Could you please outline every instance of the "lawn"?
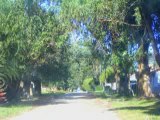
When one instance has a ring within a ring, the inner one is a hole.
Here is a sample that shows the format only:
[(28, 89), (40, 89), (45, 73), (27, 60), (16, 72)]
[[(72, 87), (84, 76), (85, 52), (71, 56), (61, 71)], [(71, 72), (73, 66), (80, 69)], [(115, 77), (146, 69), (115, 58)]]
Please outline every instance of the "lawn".
[(12, 104), (8, 104), (1, 106), (0, 107), (0, 120), (6, 119), (6, 118), (14, 116), (27, 111), (32, 109), (32, 105), (30, 104), (31, 105), (25, 104), (27, 105), (20, 103), (16, 103)]
[(27, 111), (29, 111), (36, 107), (37, 107), (50, 104), (50, 99), (51, 101), (54, 95), (54, 99), (57, 96), (62, 95), (66, 92), (59, 91), (57, 92), (43, 92), (42, 96), (38, 97), (33, 97), (33, 98), (29, 100), (15, 101), (2, 105), (0, 105), (0, 120), (4, 120), (10, 117), (18, 115)]
[(150, 100), (134, 98), (132, 99), (122, 99), (112, 100), (112, 106), (113, 108), (109, 110), (116, 111), (117, 111), (122, 119), (123, 120), (129, 120), (127, 119), (132, 120), (160, 120), (160, 104), (159, 100), (155, 99), (150, 99)]
[(103, 94), (102, 98), (106, 101), (110, 103), (111, 108), (109, 108), (109, 110), (117, 112), (121, 120), (160, 120), (160, 100), (155, 98), (149, 99), (132, 98), (128, 98), (115, 96), (108, 96)]

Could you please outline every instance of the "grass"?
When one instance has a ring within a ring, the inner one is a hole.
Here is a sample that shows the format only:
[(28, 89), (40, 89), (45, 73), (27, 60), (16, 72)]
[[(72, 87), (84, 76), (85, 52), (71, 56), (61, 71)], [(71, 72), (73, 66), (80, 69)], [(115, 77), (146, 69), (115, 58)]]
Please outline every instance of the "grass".
[(46, 105), (50, 104), (50, 101), (53, 96), (55, 97), (61, 95), (62, 95), (66, 92), (62, 91), (54, 92), (49, 91), (45, 92), (42, 91), (42, 96), (38, 98), (37, 96), (37, 98), (35, 97), (30, 100), (14, 101), (11, 102), (3, 105), (0, 105), (0, 120), (4, 120), (11, 117), (16, 116), (23, 113), (31, 110), (36, 107), (44, 105)]
[(109, 102), (109, 104), (110, 102), (112, 107), (109, 110), (117, 112), (119, 116), (122, 120), (160, 120), (160, 100), (155, 98), (149, 99), (132, 98), (123, 97), (115, 96), (109, 96), (102, 94), (102, 95), (95, 93), (98, 95)]
[(13, 104), (8, 104), (1, 106), (0, 107), (0, 120), (6, 119), (6, 118), (18, 115), (18, 114), (31, 110), (33, 108), (31, 104), (30, 105), (26, 104), (27, 105), (20, 103), (11, 103)]
[(129, 120), (127, 119), (134, 120), (160, 120), (160, 107), (159, 100), (154, 99), (150, 100), (134, 98), (132, 99), (127, 100), (123, 99), (115, 100), (112, 101), (112, 107), (114, 108), (110, 110), (115, 111), (117, 111), (122, 119), (123, 120)]

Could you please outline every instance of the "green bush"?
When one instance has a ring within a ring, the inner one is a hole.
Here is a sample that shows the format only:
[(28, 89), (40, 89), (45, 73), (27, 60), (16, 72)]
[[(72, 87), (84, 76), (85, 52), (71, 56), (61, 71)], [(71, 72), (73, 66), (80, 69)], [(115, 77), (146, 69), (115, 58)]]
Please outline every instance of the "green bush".
[(96, 85), (95, 91), (103, 91), (103, 87), (99, 85), (97, 87)]
[(99, 77), (99, 78), (100, 83), (104, 83), (107, 79), (108, 82), (110, 82), (110, 78), (111, 80), (114, 75), (114, 71), (112, 67), (107, 67), (106, 70), (102, 71), (102, 72)]
[(85, 79), (84, 80), (82, 86), (83, 89), (87, 91), (93, 91), (94, 87), (93, 89), (93, 78), (87, 78)]
[(100, 83), (104, 83), (106, 79), (105, 71), (104, 71), (100, 74), (99, 79)]

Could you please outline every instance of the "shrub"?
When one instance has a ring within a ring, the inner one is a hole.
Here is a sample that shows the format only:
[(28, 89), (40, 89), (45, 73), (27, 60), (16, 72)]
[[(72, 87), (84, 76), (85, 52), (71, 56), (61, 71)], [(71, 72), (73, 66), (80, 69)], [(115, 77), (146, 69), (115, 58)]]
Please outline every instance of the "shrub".
[(85, 79), (84, 80), (82, 86), (83, 89), (89, 91), (93, 91), (94, 87), (93, 86), (93, 78), (87, 78)]
[(100, 83), (104, 83), (107, 79), (109, 83), (110, 82), (112, 82), (110, 80), (113, 76), (114, 75), (114, 71), (112, 67), (107, 67), (106, 70), (105, 70), (100, 74), (99, 79)]
[(96, 85), (95, 91), (103, 91), (103, 87), (99, 85), (97, 87)]

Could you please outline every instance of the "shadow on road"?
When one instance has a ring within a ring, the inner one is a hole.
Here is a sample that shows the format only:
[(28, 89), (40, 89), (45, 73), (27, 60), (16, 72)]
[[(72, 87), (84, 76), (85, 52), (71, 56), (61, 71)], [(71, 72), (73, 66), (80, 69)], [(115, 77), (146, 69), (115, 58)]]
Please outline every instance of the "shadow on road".
[(11, 102), (7, 104), (3, 105), (0, 106), (3, 107), (11, 107), (13, 105), (31, 106), (40, 106), (51, 105), (66, 104), (70, 101), (72, 100), (85, 99), (92, 99), (96, 97), (94, 96), (90, 93), (75, 93), (59, 94), (51, 93), (49, 94), (44, 94), (41, 96), (37, 98), (34, 98), (22, 100), (17, 102), (18, 101)]
[(82, 99), (93, 99), (96, 97), (94, 96), (90, 93), (67, 93), (69, 94), (65, 94), (63, 99), (71, 100)]

